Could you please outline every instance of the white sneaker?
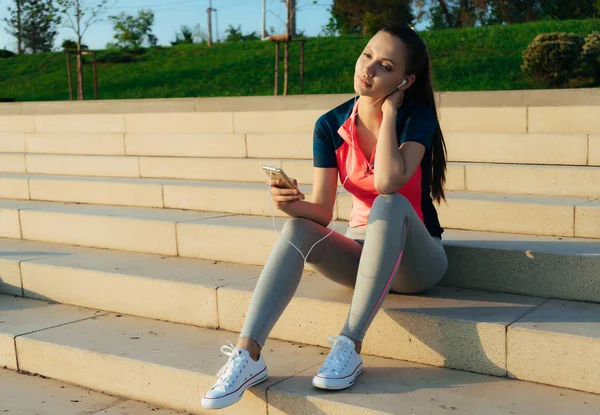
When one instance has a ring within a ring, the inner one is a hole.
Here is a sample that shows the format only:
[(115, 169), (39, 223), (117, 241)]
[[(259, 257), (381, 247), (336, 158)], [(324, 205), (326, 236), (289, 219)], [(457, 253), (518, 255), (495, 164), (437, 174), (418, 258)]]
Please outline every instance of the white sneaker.
[(262, 382), (267, 379), (268, 373), (262, 354), (258, 361), (254, 361), (249, 355), (248, 350), (236, 348), (228, 340), (229, 346), (221, 346), (221, 352), (229, 357), (229, 361), (217, 372), (218, 379), (214, 386), (206, 393), (202, 400), (202, 407), (205, 409), (221, 409), (237, 403), (241, 398), (246, 389)]
[(344, 389), (353, 385), (356, 379), (362, 372), (362, 359), (356, 351), (354, 342), (346, 336), (342, 335), (335, 337), (329, 337), (327, 340), (329, 344), (334, 344), (325, 362), (313, 378), (312, 382), (313, 386), (321, 389), (338, 390)]

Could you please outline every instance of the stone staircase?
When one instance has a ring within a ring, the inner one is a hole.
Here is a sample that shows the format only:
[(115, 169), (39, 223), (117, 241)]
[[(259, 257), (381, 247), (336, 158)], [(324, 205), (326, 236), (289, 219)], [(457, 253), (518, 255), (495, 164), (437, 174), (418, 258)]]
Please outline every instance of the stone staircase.
[(145, 403), (112, 396), (98, 392), (87, 390), (67, 383), (49, 379), (39, 375), (0, 369), (0, 390), (2, 390), (2, 402), (0, 402), (0, 411), (5, 414), (32, 415), (122, 415), (146, 414), (159, 415), (185, 415), (187, 412), (173, 411)]
[[(0, 293), (0, 365), (65, 381), (103, 392), (172, 409), (201, 413), (200, 400), (225, 360), (219, 349), (228, 340), (235, 343), (261, 268), (278, 236), (273, 228), (263, 164), (282, 166), (310, 196), (312, 180), (312, 129), (316, 118), (348, 96), (160, 100), (70, 103), (0, 104)], [(309, 380), (328, 354), (326, 336), (340, 333), (353, 292), (307, 270), (294, 299), (273, 330), (265, 349), (270, 379), (247, 392), (242, 401), (222, 413), (247, 414), (353, 413), (358, 414), (438, 414), (456, 411), (472, 414), (597, 414), (600, 407), (600, 252), (600, 93), (562, 91), (439, 95), (441, 122), (448, 148), (448, 201), (438, 207), (450, 268), (440, 285), (424, 296), (389, 295), (364, 341), (365, 371), (352, 389), (336, 394), (313, 389)], [(343, 193), (335, 210), (336, 230), (344, 231), (352, 200)], [(285, 219), (278, 213), (274, 225), (280, 230)]]

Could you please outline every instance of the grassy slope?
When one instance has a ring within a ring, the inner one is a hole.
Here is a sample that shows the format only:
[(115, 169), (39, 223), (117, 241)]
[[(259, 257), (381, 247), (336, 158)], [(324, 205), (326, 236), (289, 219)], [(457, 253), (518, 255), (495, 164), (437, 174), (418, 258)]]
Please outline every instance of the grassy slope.
[[(153, 49), (126, 64), (98, 64), (99, 99), (269, 95), (273, 93), (274, 44), (257, 41), (247, 43), (221, 44), (209, 49), (202, 45), (184, 45), (172, 48)], [(521, 53), (538, 33), (564, 31), (585, 35), (594, 30), (600, 30), (600, 20), (539, 22), (529, 24), (463, 29), (451, 29), (421, 33), (430, 50), (437, 89), (447, 91), (529, 89), (538, 87), (524, 77), (520, 69)], [(59, 52), (0, 59), (0, 97), (13, 97), (19, 101), (62, 100), (68, 99), (65, 53)], [(347, 93), (352, 91), (352, 77), (355, 60), (368, 39), (361, 37), (340, 37), (336, 38), (309, 38), (306, 44), (305, 93)], [(299, 46), (295, 43), (291, 49), (291, 94), (299, 93)], [(85, 68), (87, 99), (92, 98), (93, 94), (91, 65)], [(97, 56), (101, 57), (107, 52), (99, 51)]]

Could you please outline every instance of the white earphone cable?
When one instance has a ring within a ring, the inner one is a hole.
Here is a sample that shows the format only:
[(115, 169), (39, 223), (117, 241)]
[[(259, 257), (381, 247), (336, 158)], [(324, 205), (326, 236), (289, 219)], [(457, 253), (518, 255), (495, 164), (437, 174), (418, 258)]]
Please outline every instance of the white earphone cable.
[[(310, 254), (316, 245), (324, 240), (332, 234), (335, 230), (336, 222), (334, 218), (333, 223), (333, 227), (329, 233), (313, 244), (305, 256), (297, 246), (290, 241), (286, 239), (286, 241), (298, 251), (304, 260), (304, 265), (306, 266)], [(344, 188), (354, 164), (354, 151), (352, 151), (352, 155), (350, 167), (340, 189), (336, 192), (336, 196), (333, 207), (333, 212), (335, 212), (335, 208), (338, 202), (339, 196)], [(271, 193), (270, 191), (271, 187), (270, 183), (272, 179), (272, 170), (270, 176), (268, 198), (268, 204), (272, 217), (273, 228), (279, 235), (281, 237), (285, 239), (281, 232), (277, 229), (275, 221), (275, 213), (274, 213), (271, 201)], [(354, 96), (354, 104), (351, 117), (351, 136), (354, 141), (354, 137), (352, 129), (354, 126), (356, 116), (354, 112), (355, 104), (356, 106), (357, 95)]]

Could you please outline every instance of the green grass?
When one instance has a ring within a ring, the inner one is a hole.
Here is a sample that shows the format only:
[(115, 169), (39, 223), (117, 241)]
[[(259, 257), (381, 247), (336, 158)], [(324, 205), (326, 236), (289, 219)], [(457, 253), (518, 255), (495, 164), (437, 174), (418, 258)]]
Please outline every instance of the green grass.
[[(128, 63), (99, 63), (98, 68), (99, 98), (106, 99), (273, 95), (274, 67), (274, 44), (260, 41), (242, 43), (220, 44), (208, 49), (205, 45), (186, 45), (148, 50)], [(526, 24), (420, 32), (431, 53), (436, 89), (443, 91), (463, 91), (536, 89), (541, 88), (521, 73), (522, 52), (537, 34), (560, 31), (585, 35), (600, 28), (600, 20), (578, 21), (548, 21)], [(64, 52), (57, 52), (0, 59), (0, 97), (14, 98), (18, 101), (68, 100), (66, 61)], [(363, 37), (339, 37), (335, 38), (308, 38), (306, 45), (305, 78), (305, 93), (351, 93), (354, 63), (368, 39)], [(290, 94), (299, 94), (299, 44), (293, 44), (291, 48)], [(92, 65), (85, 65), (86, 100), (93, 98)], [(98, 51), (98, 58), (107, 57), (108, 51)], [(91, 62), (91, 58), (86, 57), (85, 62)]]

